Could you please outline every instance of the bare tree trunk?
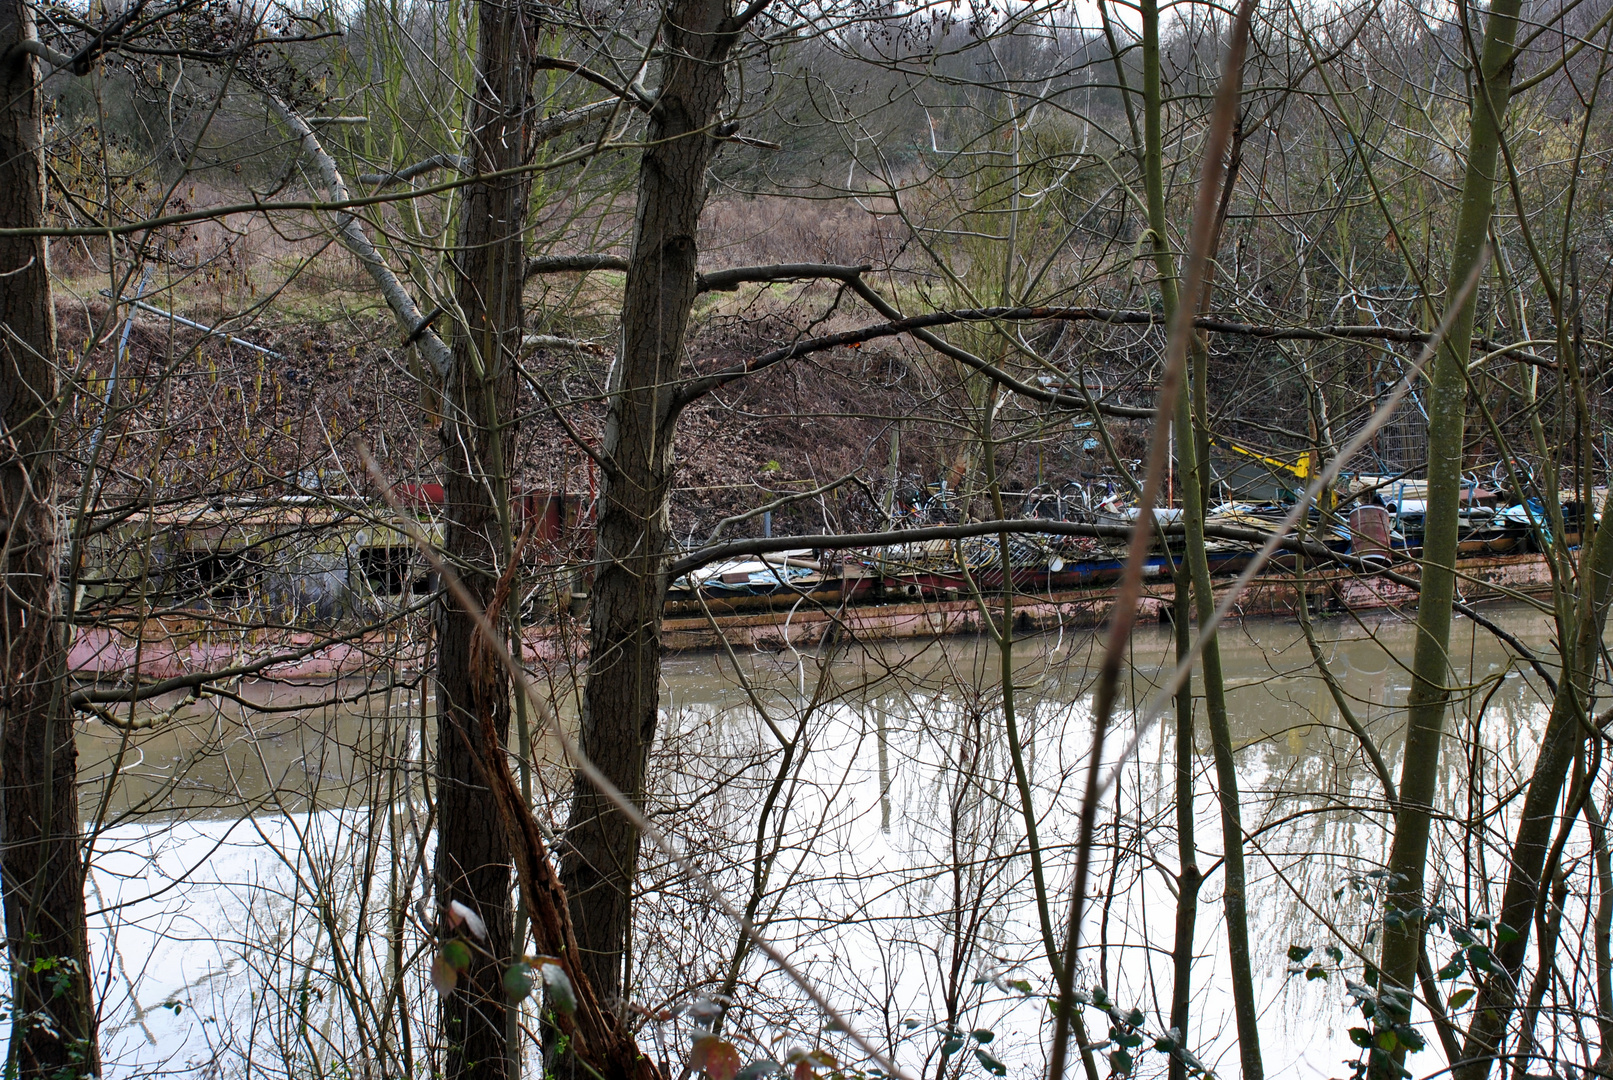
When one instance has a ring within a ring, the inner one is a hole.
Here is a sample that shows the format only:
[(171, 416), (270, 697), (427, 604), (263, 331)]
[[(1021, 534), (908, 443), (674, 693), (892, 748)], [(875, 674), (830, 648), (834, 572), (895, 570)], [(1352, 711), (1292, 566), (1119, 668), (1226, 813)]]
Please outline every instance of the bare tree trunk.
[[(1490, 7), (1470, 111), (1469, 149), (1445, 302), (1459, 305), (1434, 362), (1428, 401), (1428, 498), (1406, 739), (1388, 870), (1391, 874), (1380, 967), (1384, 988), (1404, 994), (1405, 1010), (1381, 1009), (1375, 1017), (1385, 1028), (1408, 1018), (1423, 936), (1424, 876), (1449, 683), (1448, 647), (1454, 595), (1467, 376), (1477, 290), (1465, 287), (1483, 258), (1494, 200), (1500, 130), (1510, 97), (1518, 0), (1497, 0)], [(1402, 1045), (1389, 1052), (1371, 1052), (1371, 1075), (1377, 1080), (1394, 1080), (1406, 1051)]]
[[(622, 343), (608, 389), (611, 396), (603, 443), (604, 483), (597, 532), (591, 619), (591, 656), (581, 718), (581, 747), (612, 783), (636, 802), (643, 797), (647, 754), (656, 729), (661, 662), (660, 622), (667, 584), (668, 500), (674, 475), (673, 435), (681, 405), (675, 393), (691, 304), (697, 292), (697, 231), (706, 196), (706, 171), (716, 144), (710, 132), (726, 92), (724, 64), (741, 27), (722, 0), (672, 0), (662, 21), (662, 85), (649, 121), (638, 181), (638, 202), (624, 299)], [(640, 842), (637, 830), (580, 776), (574, 790), (562, 875), (581, 952), (578, 961), (604, 1000), (627, 997), (624, 975), (632, 890)]]
[[(1613, 499), (1603, 506), (1603, 524), (1597, 527), (1583, 572), (1573, 650), (1574, 670), (1564, 671), (1540, 745), (1508, 859), (1508, 870), (1499, 920), (1517, 933), (1494, 946), (1495, 971), (1485, 979), (1474, 1006), (1474, 1021), (1465, 1040), (1462, 1059), (1451, 1071), (1456, 1080), (1483, 1080), (1502, 1049), (1501, 1041), (1514, 1008), (1518, 1007), (1517, 990), (1539, 904), (1559, 801), (1572, 764), (1582, 749), (1592, 726), (1586, 708), (1593, 699), (1592, 677), (1613, 594), (1613, 530), (1606, 527), (1613, 505)], [(1587, 508), (1584, 527), (1591, 528), (1592, 516)]]
[[(446, 1076), (503, 1077), (513, 1072), (506, 1037), (506, 997), (500, 980), (512, 950), (511, 855), (486, 778), (491, 759), (502, 752), (510, 721), (511, 694), (508, 676), (489, 650), (475, 647), (476, 625), (457, 603), (445, 602), (438, 615), (438, 833), (436, 885), (440, 912), (456, 899), (478, 913), (488, 926), (488, 939), (454, 992), (443, 1001)], [(456, 298), (463, 322), (453, 343), (453, 369), (448, 380), (448, 416), (443, 426), (448, 557), (479, 604), (488, 607), (511, 542), (510, 479), (517, 394), (515, 363), (523, 329), (524, 231), (530, 192), (530, 173), (475, 180), (466, 189), (457, 259), (460, 272)], [(479, 8), (478, 82), (469, 152), (477, 175), (511, 170), (528, 160), (537, 26), (532, 10), (521, 5), (483, 0)], [(497, 745), (484, 736), (489, 729), (497, 733)]]
[(1613, 948), (1609, 945), (1613, 934), (1613, 855), (1610, 851), (1606, 827), (1593, 794), (1586, 798), (1585, 810), (1593, 846), (1597, 900), (1593, 928), (1593, 949), (1595, 958), (1596, 1018), (1600, 1042), (1599, 1051), (1592, 1068), (1593, 1074), (1603, 1077), (1613, 1075), (1613, 990)]
[[(1211, 635), (1201, 649), (1200, 664), (1215, 769), (1223, 838), (1223, 900), (1234, 1011), (1244, 1080), (1262, 1080), (1263, 1064), (1259, 1041), (1259, 1011), (1254, 988), (1248, 923), (1243, 834), (1234, 744), (1230, 733), (1218, 637)], [(1155, 0), (1142, 3), (1144, 84), (1144, 185), (1163, 310), (1169, 321), (1181, 303), (1199, 307), (1201, 296), (1180, 296), (1175, 260), (1168, 242), (1162, 156), (1164, 99), (1160, 78), (1159, 9)], [(1198, 446), (1208, 446), (1208, 435), (1196, 425), (1189, 393), (1183, 391), (1177, 400), (1175, 452), (1182, 500), (1185, 558), (1195, 613), (1201, 626), (1209, 624), (1215, 605), (1203, 530), (1208, 462), (1199, 458)], [(1176, 951), (1191, 954), (1196, 905), (1190, 914), (1179, 906)], [(1205, 377), (1204, 344), (1195, 335), (1188, 346), (1193, 354), (1196, 389), (1202, 394)], [(1182, 848), (1184, 890), (1190, 865), (1197, 886), (1197, 867), (1188, 861), (1189, 849)], [(1191, 739), (1191, 710), (1187, 711), (1188, 743)], [(1191, 787), (1177, 797), (1191, 799)], [(1240, 73), (1228, 71), (1225, 78), (1238, 78)], [(1236, 171), (1228, 171), (1229, 190)], [(1185, 986), (1176, 995), (1186, 996)]]
[[(1172, 956), (1173, 972), (1169, 1025), (1175, 1045), (1188, 1050), (1191, 1028), (1192, 976), (1196, 923), (1202, 874), (1197, 863), (1193, 770), (1195, 757), (1192, 682), (1188, 679), (1177, 692), (1174, 743), (1175, 788), (1173, 794), (1176, 821), (1179, 869), (1176, 876), (1177, 890)], [(1187, 654), (1191, 646), (1192, 595), (1186, 569), (1179, 566), (1174, 576), (1173, 626), (1178, 664)], [(1180, 1053), (1172, 1053), (1169, 1063), (1168, 1080), (1187, 1080), (1186, 1061)]]
[[(0, 461), (0, 573), (0, 629), (4, 649), (3, 731), (0, 735), (0, 787), (3, 797), (0, 880), (13, 991), (13, 1030), (7, 1062), (8, 1076), (76, 1076), (100, 1074), (93, 992), (88, 969), (83, 865), (77, 800), (74, 725), (66, 694), (67, 644), (59, 608), (54, 484), (57, 395), (55, 328), (45, 240), (38, 237), (0, 237)], [(42, 105), (36, 60), (15, 45), (34, 36), (33, 15), (23, 0), (0, 0), (0, 110), (0, 227), (42, 227), (44, 180)]]

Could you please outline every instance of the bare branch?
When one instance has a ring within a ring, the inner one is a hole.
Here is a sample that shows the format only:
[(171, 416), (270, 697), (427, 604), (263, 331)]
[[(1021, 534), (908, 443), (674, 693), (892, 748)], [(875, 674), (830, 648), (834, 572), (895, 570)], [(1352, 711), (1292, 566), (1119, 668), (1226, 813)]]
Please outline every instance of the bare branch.
[[(13, 46), (17, 51), (34, 55), (59, 70), (70, 70), (74, 68), (75, 58), (58, 51), (41, 41), (34, 39), (27, 39), (18, 42)], [(55, 73), (47, 72), (41, 78)]]
[[(446, 378), (453, 365), (451, 350), (430, 327), (416, 303), (372, 243), (355, 215), (346, 212), (337, 219), (337, 235), (345, 247), (356, 256), (380, 291), (397, 321), (439, 378)], [(310, 125), (276, 95), (267, 92), (265, 96), (278, 118), (298, 136), (304, 154), (310, 158), (321, 174), (330, 200), (344, 203), (350, 195), (336, 162), (324, 148)]]
[[(1161, 325), (1162, 316), (1149, 312), (1080, 307), (995, 307), (935, 312), (809, 339), (758, 356), (744, 364), (689, 380), (679, 394), (683, 405), (736, 380), (794, 358), (835, 348), (855, 346), (880, 338), (910, 334), (917, 336), (931, 328), (964, 323), (995, 321), (1081, 321), (1120, 325)], [(1413, 343), (1430, 341), (1431, 334), (1403, 328), (1349, 325), (1316, 327), (1260, 325), (1203, 317), (1193, 319), (1194, 327), (1212, 332), (1270, 340), (1372, 340)], [(975, 356), (935, 338), (945, 352), (1023, 394), (1062, 405), (1088, 407), (1081, 397), (1032, 388)], [(1513, 355), (1527, 363), (1555, 369), (1553, 362), (1502, 344), (1491, 349), (1495, 355)], [(1152, 416), (1152, 410), (1128, 410), (1121, 415)], [(1476, 339), (1475, 343), (1489, 349), (1490, 343)], [(1098, 406), (1102, 412), (1115, 408)]]
[[(1131, 535), (1133, 526), (1023, 519), (932, 526), (861, 534), (821, 534), (787, 537), (754, 538), (704, 547), (671, 562), (667, 573), (671, 580), (717, 561), (796, 549), (849, 550), (999, 535), (1003, 533), (1085, 537), (1124, 540)], [(1288, 550), (1301, 551), (1315, 558), (1372, 568), (1358, 559), (1332, 551), (1318, 542), (1285, 537), (1279, 545)], [(1269, 539), (1269, 532), (1250, 527), (1206, 525), (1206, 536), (1258, 545)], [(1180, 524), (1161, 523), (1161, 531), (1167, 535), (1179, 535), (1183, 530)]]
[(540, 143), (560, 136), (594, 121), (615, 113), (620, 108), (620, 101), (612, 99), (606, 99), (554, 115), (534, 125), (529, 137), (535, 143)]
[(576, 61), (559, 57), (539, 57), (533, 65), (536, 70), (561, 70), (570, 72), (587, 81), (604, 88), (617, 97), (641, 109), (653, 108), (655, 97), (638, 81), (626, 85), (622, 85)]
[(808, 491), (787, 494), (748, 511), (725, 517), (718, 522), (709, 535), (706, 542), (708, 546), (714, 544), (728, 528), (791, 504), (824, 494), (852, 480), (857, 475), (854, 471), (839, 478)]
[(784, 282), (812, 279), (824, 279), (854, 281), (872, 268), (868, 265), (855, 266), (830, 264), (804, 263), (739, 267), (698, 275), (697, 288), (699, 292), (734, 291), (742, 284)]
[(72, 708), (93, 711), (93, 706), (144, 701), (180, 690), (196, 691), (210, 683), (258, 675), (271, 668), (296, 662), (326, 649), (361, 638), (430, 606), (435, 601), (428, 597), (416, 602), (381, 625), (365, 625), (346, 633), (319, 637), (313, 642), (301, 648), (283, 651), (246, 663), (210, 671), (194, 672), (124, 689), (112, 689), (89, 687), (74, 692), (68, 700)]
[[(1023, 382), (980, 357), (927, 331), (914, 331), (914, 336), (933, 349), (987, 376), (1018, 395), (1063, 408), (1080, 409), (1125, 418), (1147, 419), (1153, 416), (1154, 409), (1119, 406), (1095, 401), (1082, 385), (1080, 395), (1072, 395)], [(900, 313), (862, 279), (851, 281), (851, 287), (867, 302), (888, 319), (901, 319)]]
[(359, 174), (358, 179), (360, 183), (377, 187), (382, 187), (407, 181), (417, 176), (443, 168), (453, 169), (462, 173), (469, 171), (470, 166), (465, 158), (447, 154), (437, 154), (413, 165), (388, 173), (367, 173)]
[(535, 257), (527, 262), (524, 273), (527, 278), (543, 274), (576, 272), (585, 273), (600, 270), (610, 270), (624, 272), (628, 269), (628, 260), (620, 256), (603, 253), (586, 253), (582, 254)]
[[(872, 268), (868, 266), (845, 266), (834, 264), (803, 263), (729, 268), (697, 276), (697, 288), (699, 292), (734, 291), (743, 283), (768, 283), (820, 279), (851, 281)], [(626, 272), (630, 264), (625, 257), (604, 253), (584, 253), (572, 255), (556, 255), (537, 257), (528, 262), (525, 272), (527, 277), (550, 273), (589, 272), (604, 270)]]

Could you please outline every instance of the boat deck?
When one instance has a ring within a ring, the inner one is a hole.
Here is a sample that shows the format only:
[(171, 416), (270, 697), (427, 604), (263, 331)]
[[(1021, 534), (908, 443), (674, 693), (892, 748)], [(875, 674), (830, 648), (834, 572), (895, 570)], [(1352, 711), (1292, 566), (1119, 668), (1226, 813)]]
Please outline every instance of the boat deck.
[[(848, 589), (841, 580), (810, 591), (670, 603), (662, 638), (667, 651), (709, 650), (726, 643), (739, 648), (770, 649), (812, 646), (825, 640), (887, 640), (982, 632), (982, 617), (1001, 618), (1001, 595), (978, 602), (947, 588), (928, 596), (923, 587), (901, 579), (861, 580)], [(94, 682), (129, 679), (138, 667), (142, 679), (163, 679), (201, 672), (251, 668), (247, 674), (290, 680), (322, 680), (390, 667), (400, 672), (418, 671), (429, 657), (426, 640), (393, 634), (365, 636), (329, 644), (328, 635), (307, 631), (214, 632), (196, 623), (168, 618), (147, 621), (140, 637), (96, 628), (77, 632), (69, 660), (78, 679)], [(1415, 606), (1416, 589), (1386, 577), (1333, 569), (1310, 571), (1301, 590), (1292, 573), (1279, 572), (1255, 577), (1235, 607), (1238, 617), (1289, 617), (1304, 602), (1312, 612), (1377, 610)], [(1017, 595), (1013, 604), (1015, 629), (1023, 633), (1097, 626), (1106, 618), (1116, 593), (1113, 581)], [(1478, 556), (1458, 559), (1459, 591), (1464, 601), (1479, 602), (1547, 595), (1552, 587), (1549, 566), (1540, 554)], [(527, 656), (538, 663), (576, 657), (586, 652), (587, 627), (568, 618), (530, 628), (526, 635)], [(1170, 582), (1158, 574), (1145, 581), (1137, 616), (1144, 621), (1169, 620), (1173, 596)], [(1414, 579), (1419, 568), (1410, 562), (1394, 565), (1395, 574)], [(1229, 576), (1217, 579), (1218, 601), (1234, 580)]]

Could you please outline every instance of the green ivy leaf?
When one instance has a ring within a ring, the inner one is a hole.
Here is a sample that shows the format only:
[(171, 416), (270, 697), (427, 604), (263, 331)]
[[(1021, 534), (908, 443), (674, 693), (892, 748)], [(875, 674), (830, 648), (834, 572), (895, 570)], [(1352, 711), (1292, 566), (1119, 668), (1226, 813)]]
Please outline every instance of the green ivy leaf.
[(1426, 1045), (1426, 1041), (1418, 1031), (1409, 1024), (1397, 1024), (1394, 1029), (1395, 1033), (1400, 1044), (1412, 1052), (1422, 1051)]
[(974, 1051), (976, 1057), (982, 1066), (989, 1072), (998, 1077), (1004, 1077), (1007, 1073), (1007, 1067), (982, 1047), (976, 1047)]
[(1365, 1028), (1359, 1027), (1349, 1028), (1348, 1034), (1353, 1044), (1361, 1048), (1368, 1048), (1371, 1044), (1371, 1033)]
[(1131, 1055), (1123, 1049), (1112, 1051), (1109, 1057), (1112, 1070), (1118, 1075), (1129, 1076), (1134, 1068), (1134, 1061)]
[(920, 1020), (909, 1018), (902, 1021), (904, 1027), (910, 1031), (921, 1027)]
[(467, 943), (457, 938), (444, 943), (440, 955), (441, 959), (457, 972), (463, 973), (469, 968), (472, 958), (471, 951)]
[(1497, 924), (1496, 933), (1496, 939), (1498, 944), (1504, 944), (1518, 940), (1521, 936), (1519, 931), (1502, 922)]
[(1309, 947), (1302, 947), (1298, 945), (1290, 945), (1287, 951), (1287, 955), (1289, 960), (1294, 963), (1299, 963), (1304, 961), (1311, 953), (1313, 949)]
[(554, 1007), (563, 1014), (570, 1015), (576, 1011), (577, 1003), (575, 992), (568, 975), (558, 962), (550, 961), (541, 964), (541, 972), (544, 983)]
[(1462, 951), (1456, 951), (1450, 961), (1437, 972), (1437, 977), (1441, 980), (1449, 980), (1457, 978), (1466, 971), (1466, 960)]
[(1451, 995), (1447, 1003), (1449, 1009), (1459, 1009), (1465, 1005), (1475, 996), (1476, 992), (1474, 988), (1464, 988)]
[(1343, 963), (1344, 959), (1344, 953), (1342, 949), (1335, 944), (1329, 944), (1325, 950), (1326, 954), (1336, 963)]
[(530, 995), (535, 982), (533, 972), (530, 966), (524, 962), (517, 962), (506, 969), (502, 981), (506, 992), (514, 1001), (523, 1001)]
[(1490, 951), (1487, 946), (1477, 944), (1467, 947), (1467, 958), (1475, 969), (1488, 973), (1493, 973), (1494, 969), (1491, 959)]
[(955, 1053), (963, 1047), (964, 1041), (960, 1036), (951, 1036), (944, 1041), (941, 1047), (941, 1052), (943, 1056), (949, 1056)]
[(1005, 985), (1023, 995), (1028, 996), (1033, 993), (1033, 988), (1031, 983), (1026, 980), (1010, 980)]
[(1313, 981), (1317, 979), (1326, 979), (1329, 973), (1320, 963), (1311, 965), (1306, 971), (1305, 974), (1307, 981)]
[(990, 1043), (994, 1038), (994, 1032), (988, 1029), (981, 1028), (972, 1030), (971, 1035), (978, 1043), (983, 1044)]
[(1140, 1008), (1133, 1008), (1127, 1016), (1125, 1021), (1132, 1027), (1139, 1027), (1145, 1022), (1145, 1016), (1143, 1012)]

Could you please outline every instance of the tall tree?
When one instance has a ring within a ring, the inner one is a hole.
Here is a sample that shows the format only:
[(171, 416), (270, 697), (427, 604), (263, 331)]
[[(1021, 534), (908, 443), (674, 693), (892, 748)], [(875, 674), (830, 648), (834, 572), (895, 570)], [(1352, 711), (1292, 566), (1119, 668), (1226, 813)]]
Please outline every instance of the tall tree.
[[(532, 180), (518, 168), (530, 159), (535, 104), (532, 92), (539, 27), (535, 9), (516, 0), (483, 0), (478, 9), (477, 79), (467, 151), (473, 176), (465, 189), (456, 256), (458, 320), (443, 428), (447, 556), (480, 605), (488, 609), (510, 547), (510, 482), (517, 387), (515, 366), (523, 327), (524, 233)], [(474, 621), (458, 604), (445, 600), (438, 614), (437, 713), (439, 717), (436, 876), (439, 911), (445, 915), (455, 901), (470, 907), (486, 923), (488, 935), (470, 968), (443, 1002), (444, 1074), (450, 1077), (504, 1077), (514, 1066), (506, 1039), (506, 999), (500, 980), (512, 949), (511, 854), (486, 782), (494, 755), (502, 753), (510, 722), (511, 692), (507, 675), (490, 650), (478, 646)], [(498, 745), (484, 737), (488, 729), (497, 733)]]
[[(1259, 1010), (1254, 985), (1247, 907), (1247, 881), (1235, 748), (1229, 723), (1219, 639), (1212, 633), (1201, 647), (1200, 662), (1207, 721), (1211, 739), (1223, 838), (1224, 908), (1233, 1001), (1244, 1080), (1260, 1080), (1264, 1073), (1259, 1038)], [(1192, 358), (1191, 392), (1178, 395), (1175, 414), (1175, 449), (1183, 512), (1186, 576), (1199, 625), (1208, 625), (1216, 606), (1205, 543), (1204, 524), (1208, 487), (1207, 348), (1195, 333), (1188, 347)], [(1164, 93), (1161, 82), (1160, 13), (1156, 0), (1142, 0), (1144, 143), (1141, 163), (1152, 249), (1165, 319), (1174, 320), (1180, 304), (1201, 308), (1201, 296), (1181, 296), (1175, 257), (1169, 247), (1163, 162)], [(1191, 950), (1192, 920), (1184, 916), (1184, 946)], [(1191, 707), (1178, 720), (1187, 725), (1187, 744), (1191, 741)], [(1229, 69), (1223, 77), (1241, 86), (1241, 70)], [(1218, 222), (1208, 254), (1213, 258), (1220, 231)], [(1180, 1032), (1187, 1033), (1188, 1012), (1182, 1008)], [(1191, 784), (1190, 769), (1177, 774)], [(1181, 815), (1191, 824), (1190, 808)], [(1183, 847), (1184, 866), (1190, 852)], [(1179, 571), (1177, 589), (1184, 584)], [(1190, 793), (1183, 805), (1191, 807)]]
[[(727, 0), (671, 0), (661, 22), (660, 86), (647, 124), (623, 307), (622, 346), (611, 377), (609, 406), (601, 454), (604, 478), (596, 541), (589, 666), (582, 711), (581, 748), (615, 786), (635, 802), (643, 799), (647, 755), (656, 730), (661, 672), (660, 628), (671, 543), (668, 503), (674, 477), (673, 432), (684, 402), (676, 387), (692, 303), (697, 293), (698, 229), (707, 194), (707, 169), (717, 142), (715, 130), (726, 92), (725, 64), (745, 25), (767, 6), (760, 0), (732, 15)], [(562, 874), (581, 951), (580, 964), (603, 998), (626, 996), (623, 973), (629, 931), (630, 903), (640, 841), (636, 828), (581, 776), (574, 789)]]
[[(83, 855), (80, 840), (73, 717), (66, 692), (67, 642), (60, 616), (55, 490), (58, 391), (55, 323), (46, 242), (41, 236), (0, 236), (0, 497), (0, 633), (3, 637), (3, 729), (0, 733), (0, 828), (4, 829), (0, 874), (13, 993), (8, 1073), (21, 1076), (82, 1076), (100, 1073), (93, 996), (88, 967)], [(0, 1), (0, 228), (38, 229), (44, 225), (43, 115), (38, 60), (22, 44), (35, 40), (34, 16), (25, 0)]]
[[(1516, 55), (1513, 46), (1520, 6), (1518, 0), (1496, 0), (1489, 9), (1484, 36), (1473, 63), (1467, 160), (1446, 287), (1446, 303), (1456, 305), (1449, 329), (1435, 358), (1428, 395), (1428, 488), (1415, 645), (1405, 747), (1389, 866), (1391, 873), (1380, 968), (1387, 989), (1405, 994), (1403, 1009), (1380, 1010), (1380, 1019), (1392, 1024), (1407, 1019), (1423, 938), (1424, 877), (1449, 686), (1449, 644), (1455, 588), (1468, 374), (1477, 290), (1469, 286), (1483, 260), (1493, 211), (1501, 133), (1510, 98)], [(1406, 1051), (1401, 1044), (1391, 1053), (1372, 1053), (1373, 1077), (1394, 1078)]]

